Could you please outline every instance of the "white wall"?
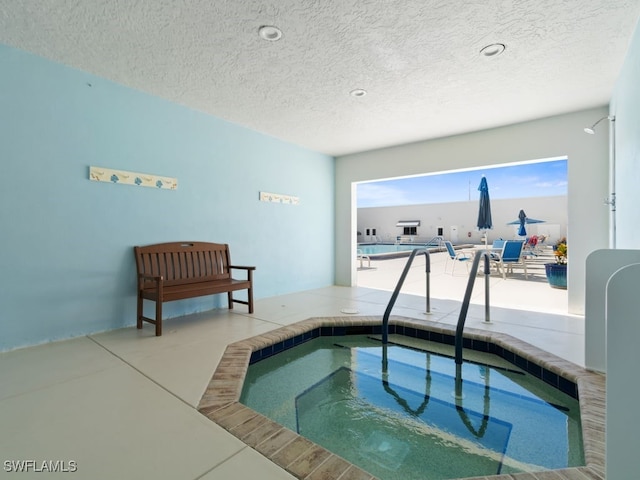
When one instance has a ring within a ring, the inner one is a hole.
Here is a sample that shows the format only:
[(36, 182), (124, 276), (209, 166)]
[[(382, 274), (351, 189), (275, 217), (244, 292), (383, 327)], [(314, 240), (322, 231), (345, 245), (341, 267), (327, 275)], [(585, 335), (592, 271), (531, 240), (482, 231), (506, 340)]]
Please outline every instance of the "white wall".
[[(470, 201), (400, 206), (358, 208), (357, 230), (364, 234), (366, 228), (376, 228), (379, 239), (383, 241), (392, 241), (404, 232), (402, 228), (395, 226), (399, 220), (418, 220), (422, 223), (417, 229), (417, 238), (422, 241), (427, 241), (437, 235), (437, 227), (443, 227), (445, 239), (450, 240), (450, 226), (458, 226), (459, 243), (481, 243), (482, 232), (477, 229), (476, 224), (478, 213), (478, 199)], [(567, 196), (548, 196), (511, 199), (491, 199), (491, 206), (494, 228), (487, 232), (489, 244), (496, 238), (510, 239), (514, 238), (521, 239), (517, 235), (518, 225), (506, 225), (511, 221), (518, 220), (518, 214), (521, 208), (532, 218), (545, 220), (545, 223), (526, 225), (527, 235), (551, 234), (553, 236), (545, 243), (555, 242), (559, 236), (567, 236)], [(490, 182), (490, 172), (486, 176)]]
[(611, 114), (615, 115), (616, 143), (616, 187), (617, 205), (616, 209), (617, 223), (617, 248), (634, 249), (640, 248), (640, 209), (638, 208), (640, 197), (640, 87), (640, 27), (637, 28), (615, 88), (611, 104)]
[[(622, 268), (610, 281), (607, 300), (607, 320), (606, 341), (607, 375), (606, 478), (610, 480), (623, 480), (629, 478), (630, 472), (637, 471), (636, 450), (640, 428), (640, 418), (636, 415), (638, 387), (633, 381), (640, 356), (635, 340), (640, 332), (638, 318), (638, 278), (640, 266)], [(616, 145), (617, 249), (640, 249), (640, 211), (638, 207), (640, 199), (640, 97), (640, 28), (637, 27), (616, 85), (611, 103), (611, 112), (616, 118)]]
[(568, 301), (569, 313), (584, 314), (585, 259), (590, 252), (608, 246), (608, 209), (602, 204), (608, 190), (608, 139), (606, 135), (586, 135), (583, 128), (594, 123), (597, 119), (608, 114), (607, 108), (603, 107), (483, 131), (344, 156), (336, 158), (336, 282), (340, 285), (354, 285), (356, 280), (356, 263), (354, 257), (356, 249), (355, 194), (354, 182), (377, 180), (393, 177), (454, 170), (565, 156), (568, 158), (568, 236), (570, 255), (568, 278)]
[[(592, 252), (587, 258), (586, 267), (585, 330), (585, 365), (588, 369), (604, 373), (608, 373), (606, 361), (608, 340), (607, 335), (608, 324), (607, 307), (611, 310), (618, 319), (624, 316), (622, 312), (628, 311), (626, 305), (607, 304), (607, 294), (608, 282), (615, 273), (626, 266), (635, 263), (640, 263), (640, 249), (603, 249)], [(628, 324), (636, 324), (635, 315), (623, 320)], [(629, 297), (625, 303), (632, 304), (634, 299)], [(636, 342), (635, 337), (629, 337), (630, 342)], [(616, 324), (615, 329), (621, 328), (621, 324)], [(632, 351), (638, 350), (633, 346)], [(632, 287), (637, 288), (636, 283)], [(634, 361), (633, 365), (639, 363)], [(615, 370), (612, 374), (616, 374)]]
[(612, 275), (607, 285), (607, 324), (606, 357), (607, 367), (606, 390), (606, 479), (611, 480), (626, 480), (636, 476), (632, 472), (638, 472), (636, 455), (637, 447), (640, 442), (640, 421), (637, 414), (638, 396), (640, 392), (640, 386), (634, 380), (638, 360), (637, 339), (640, 334), (640, 324), (637, 320), (637, 313), (640, 308), (640, 299), (637, 295), (637, 286), (640, 281), (640, 263), (625, 266)]

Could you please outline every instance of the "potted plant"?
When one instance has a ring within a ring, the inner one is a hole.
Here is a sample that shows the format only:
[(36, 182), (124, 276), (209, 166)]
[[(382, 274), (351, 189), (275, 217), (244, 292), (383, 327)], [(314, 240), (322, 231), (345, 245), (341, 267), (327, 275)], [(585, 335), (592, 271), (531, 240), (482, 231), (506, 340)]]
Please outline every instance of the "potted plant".
[(562, 237), (553, 247), (555, 262), (545, 264), (545, 270), (547, 279), (550, 286), (554, 288), (565, 289), (567, 288), (567, 275), (566, 271), (567, 267), (567, 242), (566, 237)]

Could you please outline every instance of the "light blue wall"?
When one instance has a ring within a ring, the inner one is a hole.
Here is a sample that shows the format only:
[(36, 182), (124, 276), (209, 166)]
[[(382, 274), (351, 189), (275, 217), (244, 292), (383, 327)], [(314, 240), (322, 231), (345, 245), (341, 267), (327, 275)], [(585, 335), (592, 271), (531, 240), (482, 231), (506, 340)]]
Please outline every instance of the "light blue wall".
[[(135, 270), (132, 246), (168, 241), (195, 240), (230, 243), (233, 263), (256, 266), (255, 295), (260, 298), (334, 284), (334, 159), (76, 70), (0, 45), (0, 246), (0, 351), (134, 324), (135, 320)], [(87, 178), (90, 165), (176, 177), (179, 187), (175, 191), (93, 182)], [(166, 317), (225, 306), (221, 296), (167, 304)], [(299, 206), (259, 202), (259, 190), (299, 196)]]

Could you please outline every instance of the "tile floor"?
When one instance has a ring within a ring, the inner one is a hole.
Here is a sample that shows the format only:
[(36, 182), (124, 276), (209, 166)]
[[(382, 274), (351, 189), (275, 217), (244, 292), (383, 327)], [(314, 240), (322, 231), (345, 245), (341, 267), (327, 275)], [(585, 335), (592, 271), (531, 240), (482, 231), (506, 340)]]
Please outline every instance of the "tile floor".
[[(371, 262), (375, 269), (359, 271), (358, 287), (330, 287), (258, 300), (251, 316), (238, 306), (233, 312), (218, 310), (165, 321), (164, 336), (155, 338), (151, 324), (139, 331), (132, 327), (0, 354), (0, 475), (8, 476), (16, 461), (32, 460), (41, 471), (45, 461), (74, 461), (78, 468), (71, 478), (86, 479), (221, 479), (234, 478), (289, 479), (293, 477), (195, 410), (228, 344), (312, 317), (344, 316), (343, 309), (357, 309), (359, 315), (382, 315), (405, 259)], [(509, 279), (491, 276), (492, 324), (484, 323), (483, 280), (478, 279), (466, 326), (509, 334), (577, 364), (584, 366), (584, 318), (566, 314), (566, 292), (554, 290), (534, 276), (525, 282), (518, 271)], [(465, 267), (457, 264), (455, 274), (444, 273), (444, 255), (432, 255), (432, 315), (425, 315), (424, 284), (424, 259), (417, 258), (392, 314), (450, 325), (456, 322), (466, 281)], [(20, 478), (43, 477), (31, 467), (32, 475), (22, 474)]]

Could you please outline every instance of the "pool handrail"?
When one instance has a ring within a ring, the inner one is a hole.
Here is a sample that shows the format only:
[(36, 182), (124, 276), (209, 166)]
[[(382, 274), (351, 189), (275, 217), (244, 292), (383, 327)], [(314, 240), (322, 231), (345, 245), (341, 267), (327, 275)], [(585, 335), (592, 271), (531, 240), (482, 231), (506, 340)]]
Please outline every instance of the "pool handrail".
[(382, 329), (382, 342), (385, 346), (388, 342), (388, 327), (389, 317), (404, 282), (414, 259), (419, 253), (425, 253), (426, 292), (426, 313), (429, 314), (431, 309), (430, 304), (430, 255), (427, 248), (412, 249), (412, 251), (406, 263), (405, 267), (395, 288), (389, 301), (383, 316)]
[[(489, 377), (491, 369), (487, 366), (484, 375), (485, 383), (483, 401), (483, 413), (481, 422), (477, 430), (473, 425), (470, 418), (463, 405), (464, 396), (462, 393), (462, 372), (461, 365), (456, 364), (456, 373), (455, 382), (456, 390), (453, 392), (455, 401), (456, 410), (463, 424), (474, 437), (479, 439), (484, 437), (490, 420), (490, 384)], [(409, 415), (416, 417), (422, 415), (428, 406), (431, 398), (431, 386), (432, 380), (430, 364), (430, 352), (425, 350), (427, 364), (425, 368), (426, 372), (425, 385), (425, 391), (422, 403), (414, 410), (409, 404), (396, 390), (392, 388), (389, 381), (387, 344), (383, 343), (382, 349), (383, 367), (381, 381), (384, 390), (393, 397), (399, 406)]]
[[(388, 378), (388, 371), (383, 371), (382, 378), (381, 378), (383, 389), (394, 398), (400, 407), (409, 415), (416, 417), (422, 415), (428, 406), (431, 396), (431, 388), (432, 378), (430, 364), (430, 352), (425, 352), (427, 364), (425, 368), (426, 372), (425, 385), (425, 391), (422, 402), (417, 409), (413, 409), (403, 397), (391, 387)], [(383, 358), (387, 359), (387, 350), (388, 346), (384, 343), (383, 348)]]
[(479, 265), (480, 259), (484, 257), (485, 293), (485, 322), (490, 324), (490, 303), (489, 299), (490, 273), (490, 252), (486, 250), (476, 253), (473, 260), (465, 293), (456, 328), (455, 341), (455, 363), (460, 366), (463, 362), (462, 358), (463, 340), (463, 331), (470, 303), (470, 301)]
[(470, 433), (476, 438), (483, 438), (487, 430), (490, 417), (490, 393), (491, 391), (489, 378), (490, 372), (490, 368), (486, 366), (485, 377), (485, 383), (483, 399), (483, 413), (481, 423), (477, 431), (474, 427), (468, 415), (463, 406), (464, 395), (462, 393), (462, 378), (461, 365), (456, 364), (456, 391), (454, 391), (456, 410), (462, 422)]
[(427, 246), (437, 245), (438, 250), (439, 249), (443, 248), (444, 238), (441, 236), (435, 236), (427, 242), (426, 243)]

